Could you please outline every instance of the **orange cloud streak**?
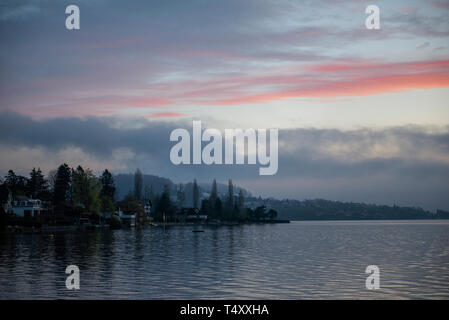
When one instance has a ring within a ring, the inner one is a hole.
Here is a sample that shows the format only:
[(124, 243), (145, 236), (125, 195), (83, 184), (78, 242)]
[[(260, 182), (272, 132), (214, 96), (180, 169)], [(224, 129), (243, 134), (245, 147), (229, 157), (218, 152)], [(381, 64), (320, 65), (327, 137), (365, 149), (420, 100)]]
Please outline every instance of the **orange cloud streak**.
[(350, 80), (330, 81), (321, 82), (304, 88), (291, 90), (281, 90), (277, 92), (251, 95), (232, 99), (223, 99), (208, 102), (219, 105), (230, 105), (241, 104), (260, 103), (289, 98), (315, 97), (320, 98), (345, 97), (348, 96), (363, 96), (420, 89), (428, 89), (449, 87), (449, 73), (434, 72), (426, 73), (399, 75), (378, 76), (366, 78), (359, 78)]

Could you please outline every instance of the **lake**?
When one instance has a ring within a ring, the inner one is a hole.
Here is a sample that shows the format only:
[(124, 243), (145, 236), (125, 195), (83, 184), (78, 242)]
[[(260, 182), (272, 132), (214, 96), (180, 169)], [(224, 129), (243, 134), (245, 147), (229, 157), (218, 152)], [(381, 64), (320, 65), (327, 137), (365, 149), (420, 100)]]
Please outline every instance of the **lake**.
[[(141, 230), (124, 229), (115, 231), (44, 234), (0, 235), (0, 299), (237, 299), (449, 299), (449, 221), (434, 220), (418, 221), (341, 221), (293, 222), (289, 224), (271, 224), (205, 227), (203, 232), (194, 234), (192, 226), (154, 227)], [(70, 291), (65, 286), (67, 265), (77, 265), (80, 270), (80, 290)], [(380, 290), (366, 290), (365, 283), (367, 276), (365, 269), (370, 264), (380, 268)]]

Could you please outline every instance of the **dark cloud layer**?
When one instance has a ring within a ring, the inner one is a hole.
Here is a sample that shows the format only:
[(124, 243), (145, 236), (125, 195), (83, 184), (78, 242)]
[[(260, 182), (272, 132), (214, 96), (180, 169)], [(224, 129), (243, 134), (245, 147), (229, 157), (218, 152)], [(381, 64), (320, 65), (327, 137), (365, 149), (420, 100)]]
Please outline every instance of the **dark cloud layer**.
[[(192, 123), (187, 121), (169, 122), (159, 122), (134, 119), (101, 118), (67, 118), (39, 121), (13, 113), (5, 113), (0, 116), (0, 148), (42, 148), (50, 157), (62, 149), (79, 148), (86, 154), (102, 161), (112, 159), (117, 152), (128, 152), (131, 156), (120, 165), (130, 172), (139, 167), (145, 172), (168, 177), (176, 181), (189, 181), (196, 177), (202, 182), (216, 178), (221, 181), (231, 178), (247, 187), (256, 194), (279, 197), (326, 197), (335, 199), (384, 203), (397, 203), (435, 208), (440, 207), (449, 208), (449, 198), (447, 192), (449, 185), (449, 128), (398, 127), (380, 130), (364, 129), (349, 131), (317, 129), (292, 129), (279, 131), (279, 170), (275, 176), (258, 176), (259, 165), (172, 165), (169, 158), (170, 148), (175, 144), (169, 141), (170, 132), (176, 128), (185, 128), (191, 131)], [(29, 158), (29, 167), (42, 165)], [(13, 162), (0, 170), (15, 169)], [(72, 163), (72, 159), (60, 159)]]

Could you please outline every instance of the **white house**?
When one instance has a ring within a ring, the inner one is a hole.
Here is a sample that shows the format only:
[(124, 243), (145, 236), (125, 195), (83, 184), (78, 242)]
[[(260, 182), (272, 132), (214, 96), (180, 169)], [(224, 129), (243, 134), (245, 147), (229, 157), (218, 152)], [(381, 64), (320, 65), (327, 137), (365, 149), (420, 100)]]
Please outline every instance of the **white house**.
[(127, 225), (133, 227), (136, 225), (136, 215), (134, 214), (127, 214), (120, 210), (120, 207), (116, 213), (119, 217), (121, 221), (124, 225)]
[(34, 217), (38, 217), (43, 210), (41, 200), (37, 199), (33, 199), (23, 196), (17, 196), (12, 205), (12, 211), (16, 216), (28, 218)]

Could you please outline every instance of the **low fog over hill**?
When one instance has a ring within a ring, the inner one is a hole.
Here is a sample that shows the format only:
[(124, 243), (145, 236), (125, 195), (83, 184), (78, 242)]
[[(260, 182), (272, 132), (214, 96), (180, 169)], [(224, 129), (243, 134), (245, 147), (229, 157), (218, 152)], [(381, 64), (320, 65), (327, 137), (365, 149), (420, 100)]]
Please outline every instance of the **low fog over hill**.
[[(154, 194), (158, 194), (162, 193), (164, 186), (168, 185), (170, 189), (172, 198), (176, 196), (176, 191), (179, 184), (176, 184), (172, 181), (170, 179), (153, 175), (143, 174), (143, 188), (144, 190), (146, 185), (148, 188), (152, 186)], [(117, 190), (116, 191), (116, 200), (121, 200), (128, 194), (133, 193), (134, 185), (134, 174), (119, 174), (114, 177)], [(193, 181), (191, 182), (184, 183), (184, 189), (186, 197), (185, 206), (193, 206)], [(212, 180), (209, 182), (198, 182), (202, 196), (207, 196), (210, 192), (212, 184)], [(224, 183), (217, 182), (217, 189), (219, 196), (223, 196), (227, 193), (228, 185)], [(234, 192), (236, 196), (241, 189), (245, 197), (250, 197), (251, 193), (245, 189), (235, 186), (234, 187)]]

